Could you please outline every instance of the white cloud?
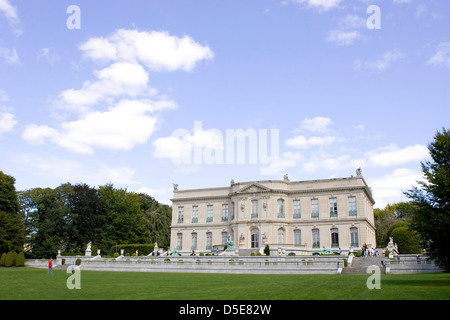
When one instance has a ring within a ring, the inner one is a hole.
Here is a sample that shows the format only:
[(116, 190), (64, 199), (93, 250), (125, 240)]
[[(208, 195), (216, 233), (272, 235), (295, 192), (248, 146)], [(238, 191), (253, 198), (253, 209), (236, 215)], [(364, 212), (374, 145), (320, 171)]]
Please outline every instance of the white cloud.
[(354, 169), (363, 166), (367, 161), (363, 158), (358, 158), (353, 155), (349, 154), (338, 155), (324, 154), (318, 154), (311, 157), (308, 161), (302, 162), (301, 166), (303, 170), (309, 173), (314, 173), (320, 170), (323, 170), (341, 172), (350, 169)]
[(0, 102), (4, 102), (9, 101), (9, 99), (7, 93), (3, 90), (0, 89)]
[(6, 48), (2, 47), (0, 47), (0, 59), (1, 57), (3, 61), (8, 64), (15, 64), (19, 63), (19, 57), (15, 48), (13, 49)]
[(29, 142), (40, 144), (44, 142), (48, 139), (53, 143), (77, 153), (89, 154), (94, 152), (94, 147), (98, 147), (110, 150), (131, 150), (135, 145), (147, 142), (154, 130), (157, 120), (156, 112), (166, 109), (172, 109), (177, 106), (171, 101), (159, 101), (155, 102), (147, 100), (121, 100), (114, 106), (107, 111), (103, 112), (95, 111), (84, 114), (81, 118), (75, 121), (63, 122), (58, 130), (47, 126), (37, 126), (33, 124), (28, 126), (23, 133), (22, 137)]
[(353, 66), (355, 70), (359, 71), (363, 69), (366, 69), (379, 71), (383, 71), (389, 67), (394, 61), (402, 59), (406, 57), (406, 54), (398, 50), (392, 50), (394, 51), (389, 51), (384, 54), (377, 60), (369, 62), (365, 62), (360, 59), (355, 60)]
[(413, 170), (405, 168), (397, 168), (392, 173), (381, 176), (375, 179), (368, 179), (368, 183), (371, 187), (373, 196), (376, 202), (376, 207), (383, 208), (389, 203), (393, 203), (401, 201), (406, 198), (403, 192), (411, 189), (417, 185), (417, 181), (423, 181), (423, 175)]
[(144, 186), (144, 187), (139, 188), (136, 193), (144, 193), (149, 195), (156, 199), (159, 202), (164, 204), (171, 205), (171, 203), (170, 199), (172, 198), (173, 194), (173, 188), (169, 187), (153, 188)]
[(302, 4), (306, 4), (306, 5), (317, 9), (321, 11), (327, 11), (337, 6), (341, 3), (342, 0), (293, 0), (297, 3)]
[(387, 147), (383, 148), (379, 150), (368, 152), (366, 155), (368, 159), (368, 164), (375, 166), (382, 167), (401, 165), (415, 161), (418, 162), (422, 161), (429, 156), (429, 152), (427, 147), (423, 145), (419, 145), (408, 146), (400, 150), (396, 145), (391, 145)]
[(37, 56), (38, 60), (43, 59), (47, 60), (49, 63), (49, 64), (53, 65), (60, 60), (60, 56), (57, 54), (51, 52), (50, 49), (51, 48), (43, 48), (41, 49), (40, 49)]
[(273, 175), (282, 172), (286, 169), (298, 166), (300, 162), (304, 159), (303, 155), (298, 152), (293, 152), (287, 151), (289, 152), (284, 152), (280, 155), (278, 159), (272, 161), (268, 167), (261, 167), (260, 172), (263, 176), (268, 174)]
[[(61, 92), (55, 104), (58, 107), (74, 113), (77, 119), (63, 122), (59, 127), (32, 124), (27, 126), (22, 135), (23, 139), (36, 144), (41, 144), (47, 141), (75, 152), (87, 154), (92, 153), (96, 147), (111, 150), (130, 150), (136, 145), (146, 143), (157, 126), (160, 111), (177, 108), (174, 102), (164, 98), (153, 97), (156, 90), (149, 86), (149, 71), (158, 71), (191, 70), (199, 61), (212, 59), (213, 53), (209, 47), (200, 45), (188, 36), (181, 37), (171, 36), (167, 32), (145, 31), (119, 29), (111, 35), (105, 38), (101, 37), (91, 38), (79, 47), (84, 57), (102, 63), (103, 67), (93, 72), (96, 79), (85, 81), (80, 89), (71, 88)], [(48, 50), (44, 50), (41, 55), (46, 58), (50, 54)]]
[(302, 136), (300, 135), (286, 140), (285, 143), (287, 146), (292, 147), (299, 149), (307, 149), (314, 146), (324, 146), (329, 145), (333, 143), (338, 140), (338, 138), (334, 136), (319, 137), (319, 136), (308, 137)]
[(192, 70), (199, 61), (212, 59), (214, 55), (211, 49), (207, 46), (203, 46), (194, 41), (191, 37), (187, 36), (179, 37), (173, 36), (166, 32), (153, 31), (149, 32), (134, 30), (119, 29), (109, 37), (105, 38), (91, 38), (79, 47), (84, 52), (84, 56), (94, 60), (109, 61), (117, 61), (140, 62), (153, 71), (169, 71), (182, 70), (187, 71)]
[[(219, 151), (223, 151), (224, 145), (223, 135), (216, 130), (194, 130), (193, 135), (187, 130), (181, 129), (179, 130), (175, 130), (172, 136), (159, 138), (155, 140), (153, 144), (154, 148), (154, 157), (163, 159), (167, 158), (171, 159), (174, 164), (188, 164), (200, 162), (199, 164), (209, 161), (203, 157), (207, 154), (202, 152), (205, 150), (210, 151), (214, 150)], [(195, 159), (195, 155), (197, 152), (202, 159)], [(223, 155), (219, 160), (223, 163)]]
[(427, 64), (432, 64), (432, 65), (449, 67), (450, 69), (450, 42), (442, 42), (437, 46), (436, 51), (432, 57), (427, 61)]
[(0, 115), (0, 134), (1, 134), (5, 132), (11, 131), (16, 124), (17, 124), (17, 120), (15, 120), (15, 118), (13, 114), (9, 113), (4, 113)]
[(0, 12), (4, 13), (3, 14), (9, 21), (14, 23), (18, 21), (17, 9), (8, 2), (8, 0), (0, 0)]
[(140, 64), (125, 62), (117, 62), (103, 69), (94, 72), (98, 80), (93, 82), (87, 80), (79, 90), (71, 89), (63, 91), (60, 95), (61, 100), (60, 103), (64, 108), (78, 110), (85, 110), (79, 107), (88, 107), (94, 105), (98, 102), (106, 99), (110, 97), (125, 96), (134, 97), (143, 92), (147, 88), (149, 75)]
[(315, 132), (324, 132), (328, 131), (328, 127), (331, 125), (332, 121), (330, 118), (318, 116), (319, 117), (311, 118), (307, 118), (303, 120), (300, 124), (301, 129), (304, 129), (308, 131)]
[(357, 40), (360, 38), (360, 32), (356, 30), (331, 30), (328, 34), (327, 41), (329, 42), (333, 42), (341, 46), (347, 46), (351, 45)]

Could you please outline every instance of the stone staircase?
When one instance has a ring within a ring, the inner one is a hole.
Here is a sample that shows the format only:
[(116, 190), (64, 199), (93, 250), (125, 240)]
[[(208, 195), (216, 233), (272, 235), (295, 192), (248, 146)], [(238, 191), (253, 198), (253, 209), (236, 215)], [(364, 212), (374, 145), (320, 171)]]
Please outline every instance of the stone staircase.
[(342, 269), (342, 274), (367, 274), (367, 268), (372, 265), (375, 265), (379, 267), (382, 274), (385, 274), (385, 268), (381, 266), (381, 261), (385, 261), (388, 257), (377, 256), (373, 256), (371, 257), (354, 257), (353, 260), (352, 265)]

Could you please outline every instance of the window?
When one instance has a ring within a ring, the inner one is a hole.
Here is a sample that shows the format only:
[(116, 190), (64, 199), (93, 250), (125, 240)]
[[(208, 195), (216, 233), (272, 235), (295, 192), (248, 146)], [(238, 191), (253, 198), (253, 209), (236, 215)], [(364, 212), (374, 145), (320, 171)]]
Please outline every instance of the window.
[(279, 246), (280, 244), (284, 244), (285, 240), (285, 232), (283, 228), (279, 228), (281, 229), (278, 229), (278, 242)]
[(354, 247), (359, 247), (358, 233), (358, 229), (354, 227), (352, 228), (350, 228), (351, 242), (351, 246)]
[(357, 211), (356, 198), (355, 196), (352, 196), (348, 198), (349, 214), (351, 216), (355, 216), (357, 215)]
[(198, 206), (193, 206), (192, 209), (193, 207), (192, 212), (192, 223), (197, 223), (198, 221)]
[(313, 229), (312, 232), (313, 239), (313, 243), (312, 247), (315, 248), (320, 248), (320, 237), (319, 230), (317, 229)]
[(235, 218), (235, 204), (236, 203), (232, 202), (231, 207), (231, 220), (234, 220)]
[(177, 233), (177, 250), (182, 250), (182, 233)]
[(259, 230), (257, 229), (252, 229), (251, 232), (251, 248), (259, 248)]
[(300, 204), (300, 200), (293, 200), (293, 217), (294, 219), (298, 219), (301, 218)]
[(337, 218), (338, 214), (337, 207), (337, 198), (331, 198), (329, 199), (330, 209), (330, 217), (333, 218)]
[(197, 250), (197, 233), (192, 233), (191, 249), (192, 250)]
[(257, 219), (258, 217), (258, 200), (252, 200), (252, 211), (251, 218), (253, 219)]
[(179, 206), (178, 209), (178, 218), (177, 223), (183, 223), (184, 215), (184, 208), (183, 206)]
[(283, 199), (279, 199), (277, 202), (277, 217), (280, 218), (285, 218), (284, 201)]
[(319, 218), (319, 200), (317, 199), (312, 199), (311, 202), (311, 218)]
[(207, 232), (206, 235), (206, 250), (211, 250), (212, 248), (212, 234), (211, 232)]
[(222, 222), (227, 222), (228, 220), (228, 204), (223, 204), (222, 207)]
[(301, 245), (301, 230), (294, 230), (294, 244), (297, 245)]
[(332, 230), (331, 228), (331, 247), (334, 248), (338, 248), (339, 246), (339, 239), (338, 230), (337, 228), (333, 228)]
[(213, 205), (208, 205), (207, 208), (207, 218), (206, 222), (212, 222), (213, 220)]

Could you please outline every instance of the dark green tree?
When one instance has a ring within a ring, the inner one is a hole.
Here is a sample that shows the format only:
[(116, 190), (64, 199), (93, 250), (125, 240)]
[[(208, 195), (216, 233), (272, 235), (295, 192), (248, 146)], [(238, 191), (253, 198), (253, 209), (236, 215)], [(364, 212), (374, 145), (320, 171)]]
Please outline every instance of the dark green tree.
[(31, 247), (31, 255), (37, 258), (47, 258), (56, 256), (58, 250), (66, 251), (70, 245), (69, 232), (70, 210), (67, 204), (68, 195), (73, 191), (73, 186), (67, 183), (60, 186), (54, 189), (48, 188), (36, 188), (20, 192), (19, 197), (25, 217), (27, 232), (28, 245)]
[(68, 228), (69, 230), (68, 234), (70, 246), (74, 247), (76, 252), (81, 252), (86, 244), (90, 242), (97, 246), (101, 243), (101, 231), (104, 225), (105, 220), (104, 211), (104, 205), (97, 189), (89, 187), (87, 184), (78, 184), (73, 186), (72, 190), (67, 197), (67, 204), (69, 208), (69, 214), (70, 218), (68, 222), (69, 224)]
[(0, 252), (18, 251), (17, 252), (23, 251), (23, 247), (25, 240), (25, 225), (23, 221), (23, 217), (18, 200), (14, 184), (15, 184), (15, 178), (11, 176), (7, 175), (0, 171)]
[(104, 204), (106, 220), (101, 234), (102, 238), (101, 247), (105, 249), (120, 244), (131, 244), (148, 243), (148, 236), (149, 232), (144, 219), (144, 215), (141, 209), (141, 201), (139, 197), (136, 193), (130, 192), (125, 189), (115, 189), (111, 183), (104, 186), (100, 186), (98, 192)]
[(170, 234), (171, 216), (172, 212), (170, 206), (162, 204), (157, 201), (152, 197), (146, 194), (141, 193), (137, 195), (139, 196), (141, 205), (141, 209), (144, 214), (144, 219), (149, 233), (148, 236), (148, 242), (153, 243), (157, 242), (159, 247), (164, 247), (168, 248), (170, 245)]
[(450, 163), (450, 132), (444, 128), (441, 132), (436, 133), (433, 141), (428, 146), (431, 159), (421, 163), (425, 181), (419, 182), (419, 186), (412, 189), (405, 193), (409, 198), (413, 200), (418, 209), (413, 215), (412, 222), (412, 228), (420, 234), (423, 240), (423, 247), (431, 257), (436, 259), (437, 263), (442, 266), (445, 270), (450, 271)]

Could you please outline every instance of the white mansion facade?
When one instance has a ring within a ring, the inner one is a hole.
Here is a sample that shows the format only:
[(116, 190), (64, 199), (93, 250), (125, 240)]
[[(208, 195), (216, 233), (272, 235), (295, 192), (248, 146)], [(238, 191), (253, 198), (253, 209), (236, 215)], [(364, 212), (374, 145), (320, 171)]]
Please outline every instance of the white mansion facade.
[(178, 252), (186, 254), (194, 251), (207, 253), (217, 248), (223, 249), (230, 234), (235, 248), (243, 252), (263, 250), (267, 244), (272, 251), (282, 249), (287, 253), (308, 254), (322, 251), (323, 247), (336, 251), (340, 249), (344, 252), (352, 248), (358, 249), (365, 244), (372, 248), (376, 246), (373, 208), (374, 202), (371, 191), (358, 168), (357, 175), (345, 178), (291, 182), (286, 175), (283, 180), (278, 181), (274, 180), (236, 183), (232, 180), (230, 186), (226, 187), (189, 190), (179, 190), (175, 184), (172, 202), (171, 249), (177, 248)]

